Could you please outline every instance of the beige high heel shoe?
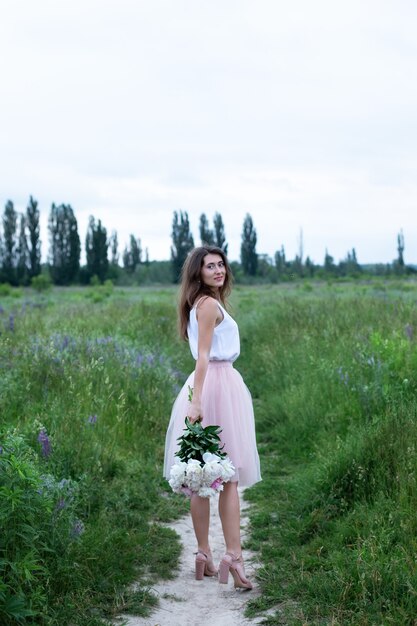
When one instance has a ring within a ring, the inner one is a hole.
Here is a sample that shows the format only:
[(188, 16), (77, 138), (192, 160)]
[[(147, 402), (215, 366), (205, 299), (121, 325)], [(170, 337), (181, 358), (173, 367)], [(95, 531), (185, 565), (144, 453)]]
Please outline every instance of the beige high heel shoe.
[(209, 577), (216, 576), (218, 572), (214, 565), (213, 559), (211, 554), (208, 554), (200, 550), (196, 553), (195, 566), (195, 580), (203, 580), (204, 575)]
[(253, 587), (252, 583), (247, 579), (245, 575), (242, 555), (237, 556), (231, 552), (227, 552), (222, 559), (219, 566), (219, 583), (227, 584), (228, 580), (229, 572), (231, 573), (234, 580), (234, 587), (246, 590), (251, 590)]

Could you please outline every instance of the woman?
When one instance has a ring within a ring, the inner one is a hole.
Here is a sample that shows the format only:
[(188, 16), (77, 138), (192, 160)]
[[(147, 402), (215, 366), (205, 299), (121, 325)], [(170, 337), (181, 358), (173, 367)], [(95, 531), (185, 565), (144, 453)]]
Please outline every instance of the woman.
[[(164, 475), (168, 478), (170, 469), (175, 460), (174, 454), (178, 448), (177, 440), (183, 433), (185, 416), (193, 423), (201, 419), (203, 426), (218, 424), (222, 430), (220, 435), (225, 451), (232, 461), (236, 471), (230, 482), (226, 483), (219, 497), (219, 510), (225, 542), (226, 550), (219, 567), (219, 582), (227, 583), (229, 571), (233, 575), (235, 588), (251, 589), (252, 585), (245, 575), (241, 550), (240, 525), (240, 509), (238, 485), (249, 486), (261, 480), (258, 452), (256, 446), (254, 419), (251, 396), (240, 375), (231, 365), (240, 354), (239, 334), (237, 325), (225, 308), (227, 297), (230, 293), (232, 276), (230, 267), (223, 250), (211, 246), (197, 247), (190, 253), (183, 267), (179, 309), (180, 333), (183, 338), (189, 341), (191, 352), (196, 361), (195, 370), (189, 377), (174, 403), (166, 437)], [(198, 547), (196, 559), (196, 579), (201, 580), (204, 576), (215, 576), (218, 572), (214, 565), (208, 539), (210, 499), (192, 495), (191, 500), (191, 514)], [(188, 400), (188, 386), (193, 388), (192, 402)]]

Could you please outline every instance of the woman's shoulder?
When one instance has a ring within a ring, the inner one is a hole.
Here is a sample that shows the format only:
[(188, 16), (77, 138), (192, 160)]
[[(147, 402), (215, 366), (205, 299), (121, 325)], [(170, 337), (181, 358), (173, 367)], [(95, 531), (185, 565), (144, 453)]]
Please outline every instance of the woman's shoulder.
[(204, 296), (198, 300), (197, 300), (193, 308), (195, 315), (197, 319), (216, 320), (216, 324), (225, 317), (219, 302), (215, 297), (209, 296)]
[(217, 299), (213, 297), (208, 295), (204, 295), (204, 296), (197, 298), (193, 305), (192, 309), (199, 310), (214, 310), (218, 307), (219, 303)]

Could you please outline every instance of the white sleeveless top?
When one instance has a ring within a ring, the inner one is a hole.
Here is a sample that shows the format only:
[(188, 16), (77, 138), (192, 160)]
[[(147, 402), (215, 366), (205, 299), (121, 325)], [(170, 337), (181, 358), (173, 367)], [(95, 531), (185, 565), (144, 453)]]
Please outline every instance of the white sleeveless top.
[[(219, 302), (218, 305), (223, 314), (223, 319), (214, 329), (212, 342), (209, 359), (215, 361), (235, 361), (238, 357), (240, 353), (240, 343), (238, 326), (235, 321)], [(196, 309), (194, 306), (190, 312), (190, 316), (188, 326), (188, 335), (191, 352), (194, 359), (197, 360), (198, 356), (198, 323), (196, 315)]]

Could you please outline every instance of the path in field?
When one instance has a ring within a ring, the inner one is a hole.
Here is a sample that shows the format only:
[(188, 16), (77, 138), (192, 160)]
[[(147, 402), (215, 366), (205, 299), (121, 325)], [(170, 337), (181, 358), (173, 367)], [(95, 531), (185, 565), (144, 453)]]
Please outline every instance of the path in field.
[[(180, 568), (175, 579), (162, 582), (152, 588), (160, 600), (160, 606), (149, 618), (127, 617), (127, 626), (246, 626), (261, 624), (262, 618), (250, 620), (243, 616), (246, 602), (260, 594), (254, 575), (257, 567), (255, 554), (245, 550), (243, 554), (245, 561), (245, 569), (254, 586), (254, 590), (247, 592), (235, 591), (231, 574), (227, 585), (219, 584), (217, 577), (204, 577), (204, 581), (196, 581), (194, 577), (194, 554), (196, 547), (191, 518), (188, 516), (168, 525), (177, 532), (183, 545)], [(217, 510), (217, 498), (211, 498), (210, 542), (215, 563), (217, 564), (224, 552), (224, 547), (220, 522)], [(247, 504), (241, 499), (242, 515), (242, 540), (245, 541), (245, 530), (248, 522), (245, 512)]]

